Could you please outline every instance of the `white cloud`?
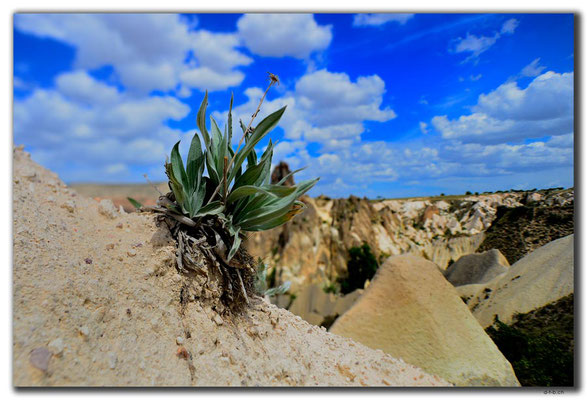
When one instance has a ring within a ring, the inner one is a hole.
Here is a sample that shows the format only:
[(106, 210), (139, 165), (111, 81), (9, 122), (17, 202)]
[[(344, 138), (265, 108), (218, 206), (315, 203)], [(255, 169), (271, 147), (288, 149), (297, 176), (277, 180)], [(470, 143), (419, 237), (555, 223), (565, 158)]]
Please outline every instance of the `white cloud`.
[[(185, 85), (204, 90), (201, 79), (194, 79), (193, 75), (204, 76), (209, 75), (209, 70), (213, 70), (219, 75), (226, 75), (227, 79), (214, 79), (214, 89), (223, 89), (240, 84), (245, 76), (236, 68), (251, 64), (251, 59), (236, 49), (239, 45), (239, 38), (236, 34), (213, 33), (202, 30), (196, 31), (182, 18), (173, 14), (16, 14), (15, 25), (18, 30), (42, 37), (49, 37), (68, 43), (76, 48), (75, 66), (79, 69), (93, 69), (108, 65), (112, 65), (124, 86), (130, 90), (139, 94), (144, 94), (154, 90), (173, 90), (178, 83), (182, 83), (182, 77), (187, 77)], [(184, 62), (191, 53), (192, 59), (190, 65)]]
[(312, 52), (326, 50), (332, 39), (332, 25), (323, 26), (318, 25), (311, 14), (246, 14), (238, 20), (237, 25), (239, 35), (250, 51), (258, 55), (272, 57), (280, 57), (289, 56), (301, 59), (308, 58)]
[(503, 25), (501, 29), (501, 34), (513, 34), (518, 26), (519, 25), (519, 21), (513, 18), (508, 20), (503, 24)]
[(183, 83), (189, 87), (212, 91), (225, 89), (228, 87), (234, 87), (240, 85), (244, 78), (244, 74), (237, 70), (230, 72), (221, 73), (206, 67), (202, 67), (183, 71), (180, 76)]
[[(256, 120), (256, 124), (271, 112), (286, 105), (288, 107), (281, 120), (279, 126), (284, 129), (286, 139), (320, 143), (325, 150), (346, 147), (360, 140), (360, 136), (364, 131), (364, 121), (386, 122), (397, 116), (391, 108), (382, 106), (385, 84), (377, 75), (360, 77), (353, 83), (347, 74), (321, 70), (304, 75), (298, 80), (293, 91), (286, 92), (280, 97), (273, 100), (266, 100)], [(239, 117), (247, 126), (252, 114), (256, 109), (263, 92), (261, 88), (248, 88), (244, 93), (248, 98), (248, 102), (234, 107), (234, 132), (241, 132), (238, 123)], [(212, 113), (218, 121), (226, 121), (227, 111)], [(239, 141), (239, 135), (235, 135), (234, 140)]]
[(60, 93), (74, 101), (86, 104), (107, 104), (118, 100), (119, 95), (116, 88), (99, 83), (85, 72), (81, 70), (59, 75), (56, 80), (56, 85), (57, 89)]
[(573, 132), (573, 73), (565, 73), (561, 74), (550, 71), (537, 77), (524, 89), (519, 88), (516, 82), (507, 82), (488, 94), (479, 95), (478, 103), (472, 108), (473, 113), (469, 115), (463, 115), (454, 120), (450, 120), (445, 116), (437, 116), (432, 119), (432, 123), (435, 129), (441, 133), (443, 138), (461, 140), (466, 142), (489, 143), (500, 143), (547, 136), (565, 135)]
[(396, 22), (403, 26), (407, 21), (414, 17), (414, 14), (400, 13), (380, 13), (378, 14), (356, 14), (353, 19), (353, 26), (379, 26), (391, 22)]
[(428, 124), (426, 122), (420, 121), (419, 123), (419, 127), (422, 134), (428, 134), (429, 132)]
[(474, 57), (478, 57), (482, 53), (488, 50), (492, 46), (494, 45), (497, 40), (500, 36), (498, 33), (493, 36), (478, 36), (467, 33), (467, 37), (457, 39), (454, 48), (454, 52), (459, 53), (463, 52), (467, 52), (472, 53), (471, 56)]
[(529, 64), (523, 68), (520, 74), (524, 77), (534, 77), (539, 75), (543, 72), (542, 71), (547, 67), (540, 65), (539, 66), (540, 58), (537, 58), (534, 60)]
[[(119, 92), (113, 87), (97, 81), (84, 72), (77, 71), (57, 76), (55, 89), (37, 89), (26, 99), (14, 101), (14, 130), (15, 142), (35, 145), (31, 149), (34, 156), (44, 161), (44, 165), (64, 173), (63, 179), (97, 179), (96, 171), (113, 174), (116, 166), (129, 163), (144, 165), (163, 162), (168, 151), (183, 133), (165, 126), (165, 121), (169, 119), (178, 120), (183, 118), (189, 113), (189, 107), (175, 98), (168, 96), (158, 96), (135, 98)], [(82, 165), (83, 175), (70, 165)]]
[(490, 36), (485, 36), (483, 35), (479, 36), (468, 33), (465, 38), (460, 37), (454, 40), (453, 43), (452, 51), (456, 53), (470, 53), (470, 55), (464, 62), (477, 59), (479, 55), (491, 48), (503, 35), (508, 35), (513, 34), (519, 23), (516, 19), (508, 19), (502, 26), (501, 30)]

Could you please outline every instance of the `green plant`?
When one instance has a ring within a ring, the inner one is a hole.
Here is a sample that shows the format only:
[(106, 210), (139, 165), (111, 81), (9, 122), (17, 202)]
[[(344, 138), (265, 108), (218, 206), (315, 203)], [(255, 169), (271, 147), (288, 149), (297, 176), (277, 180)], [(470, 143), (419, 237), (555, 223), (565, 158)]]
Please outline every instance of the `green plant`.
[(281, 285), (277, 287), (271, 287), (274, 283), (275, 275), (275, 269), (273, 269), (269, 276), (273, 275), (273, 284), (271, 284), (270, 279), (267, 274), (267, 267), (260, 258), (256, 270), (255, 288), (259, 294), (270, 297), (273, 296), (286, 293), (290, 287), (290, 282), (288, 281)]
[[(276, 184), (270, 184), (270, 171), (274, 145), (271, 139), (259, 159), (255, 148), (277, 124), (285, 111), (284, 107), (270, 114), (253, 128), (253, 123), (270, 88), (279, 81), (275, 75), (270, 74), (270, 82), (247, 126), (241, 120), (242, 136), (235, 150), (232, 145), (232, 115), (233, 97), (231, 97), (227, 123), (222, 132), (214, 118), (210, 115), (210, 127), (206, 126), (207, 91), (197, 113), (197, 123), (202, 139), (195, 133), (192, 139), (185, 164), (179, 152), (179, 141), (174, 145), (169, 158), (165, 164), (165, 171), (169, 179), (170, 192), (159, 197), (156, 207), (141, 207), (142, 211), (160, 212), (177, 242), (177, 259), (178, 269), (184, 272), (191, 271), (213, 277), (222, 289), (220, 295), (223, 303), (230, 306), (242, 304), (237, 298), (249, 303), (247, 293), (255, 290), (255, 267), (252, 257), (245, 251), (239, 251), (245, 232), (268, 230), (285, 223), (304, 210), (305, 204), (297, 199), (315, 185), (319, 178), (301, 182), (293, 187), (284, 185), (287, 179), (300, 170), (293, 171)], [(202, 254), (209, 262), (202, 262)], [(269, 288), (269, 294), (276, 292)]]
[(335, 284), (336, 283), (331, 282), (322, 286), (322, 288), (323, 292), (327, 293), (331, 293), (335, 294), (338, 292), (337, 287)]
[[(210, 116), (211, 126), (210, 133), (205, 123), (207, 100), (207, 92), (197, 114), (197, 124), (204, 140), (205, 150), (203, 151), (198, 135), (194, 134), (189, 151), (185, 168), (179, 152), (179, 141), (172, 149), (170, 161), (165, 164), (165, 168), (173, 195), (173, 201), (167, 207), (171, 216), (190, 226), (194, 226), (203, 217), (215, 215), (232, 238), (232, 243), (227, 243), (230, 249), (226, 261), (229, 262), (239, 249), (241, 241), (241, 232), (267, 230), (283, 224), (301, 212), (306, 206), (297, 199), (314, 186), (319, 178), (302, 182), (294, 186), (285, 186), (284, 183), (287, 178), (300, 170), (293, 171), (276, 184), (269, 184), (273, 147), (271, 139), (260, 159), (256, 156), (255, 147), (277, 124), (284, 112), (286, 107), (281, 108), (267, 116), (253, 129), (251, 125), (260, 108), (260, 104), (247, 128), (240, 120), (243, 136), (235, 152), (232, 148), (232, 97), (228, 114), (228, 122), (222, 134), (214, 118)], [(176, 215), (187, 217), (194, 223), (188, 222)], [(205, 166), (209, 176), (203, 176)], [(240, 148), (244, 139), (246, 144)], [(248, 164), (243, 169), (245, 160)]]
[(352, 247), (349, 251), (349, 260), (347, 264), (347, 277), (340, 279), (341, 291), (344, 294), (350, 293), (356, 289), (363, 288), (366, 281), (372, 279), (376, 272), (378, 267), (377, 260), (371, 251), (370, 247), (367, 243), (363, 243), (361, 247)]

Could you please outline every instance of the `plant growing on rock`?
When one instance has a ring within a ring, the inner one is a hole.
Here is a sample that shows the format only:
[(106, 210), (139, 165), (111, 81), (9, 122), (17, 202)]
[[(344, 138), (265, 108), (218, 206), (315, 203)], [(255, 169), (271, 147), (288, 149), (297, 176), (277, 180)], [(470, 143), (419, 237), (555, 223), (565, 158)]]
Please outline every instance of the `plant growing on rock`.
[(205, 274), (203, 263), (198, 261), (197, 252), (203, 249), (207, 258), (217, 265), (223, 276), (223, 286), (226, 297), (232, 304), (237, 297), (248, 303), (247, 292), (254, 292), (255, 267), (250, 256), (240, 247), (245, 232), (268, 230), (285, 223), (304, 210), (305, 204), (297, 199), (316, 184), (319, 178), (305, 181), (293, 186), (284, 185), (288, 177), (299, 171), (294, 171), (276, 184), (270, 184), (270, 173), (274, 144), (270, 141), (259, 159), (254, 148), (278, 123), (286, 107), (273, 112), (253, 128), (252, 124), (260, 109), (267, 92), (278, 80), (275, 75), (270, 74), (271, 81), (248, 125), (240, 121), (242, 136), (235, 151), (232, 146), (232, 97), (228, 113), (228, 120), (223, 134), (214, 118), (210, 116), (210, 130), (206, 125), (207, 92), (197, 113), (197, 124), (203, 139), (204, 148), (197, 133), (192, 139), (185, 165), (179, 152), (179, 142), (173, 147), (169, 161), (164, 164), (169, 181), (170, 192), (159, 198), (158, 206), (148, 209), (163, 214), (178, 245), (177, 262), (180, 271), (191, 271)]

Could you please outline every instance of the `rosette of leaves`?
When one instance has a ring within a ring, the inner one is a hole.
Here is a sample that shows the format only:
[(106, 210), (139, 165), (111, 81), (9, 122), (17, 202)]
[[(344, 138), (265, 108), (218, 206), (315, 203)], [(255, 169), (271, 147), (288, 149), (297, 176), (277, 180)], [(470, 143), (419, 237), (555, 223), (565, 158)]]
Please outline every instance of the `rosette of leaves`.
[[(230, 104), (227, 123), (223, 134), (214, 118), (210, 116), (210, 131), (206, 125), (207, 92), (197, 113), (197, 123), (205, 145), (204, 150), (196, 133), (192, 139), (185, 168), (179, 152), (179, 141), (173, 148), (169, 162), (165, 166), (174, 201), (167, 205), (169, 212), (187, 217), (195, 226), (201, 218), (214, 215), (220, 220), (225, 230), (229, 233), (232, 243), (224, 243), (230, 250), (226, 258), (228, 263), (239, 249), (243, 232), (268, 230), (288, 222), (305, 208), (305, 204), (297, 199), (315, 185), (319, 178), (301, 182), (295, 186), (284, 186), (285, 181), (289, 175), (276, 184), (270, 184), (270, 173), (274, 144), (270, 141), (260, 158), (257, 157), (255, 147), (278, 123), (287, 107), (283, 107), (264, 118), (255, 128), (248, 128), (240, 121), (245, 144), (235, 152), (232, 147), (232, 97)], [(204, 176), (205, 168), (209, 176)]]

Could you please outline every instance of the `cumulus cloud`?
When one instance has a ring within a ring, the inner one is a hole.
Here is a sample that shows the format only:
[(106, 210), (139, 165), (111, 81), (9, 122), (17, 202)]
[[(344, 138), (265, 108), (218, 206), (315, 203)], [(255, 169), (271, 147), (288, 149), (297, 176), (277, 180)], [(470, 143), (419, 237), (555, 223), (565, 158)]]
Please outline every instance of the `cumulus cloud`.
[(468, 33), (464, 38), (460, 37), (454, 40), (453, 41), (451, 50), (455, 53), (470, 53), (469, 57), (464, 62), (477, 59), (479, 55), (483, 53), (493, 46), (503, 35), (512, 35), (519, 23), (516, 19), (508, 19), (502, 26), (501, 30), (489, 36), (481, 35), (476, 35)]
[(301, 59), (308, 58), (312, 52), (326, 50), (332, 39), (332, 29), (330, 25), (324, 26), (318, 25), (311, 14), (246, 14), (237, 21), (238, 34), (248, 49), (255, 54), (270, 57), (278, 57), (289, 56)]
[(414, 14), (400, 13), (379, 13), (377, 14), (356, 14), (353, 19), (353, 26), (361, 27), (368, 26), (380, 26), (387, 23), (392, 22), (396, 22), (403, 26), (407, 21), (414, 17)]
[[(257, 122), (266, 116), (268, 111), (273, 111), (284, 106), (289, 107), (279, 123), (287, 139), (319, 143), (326, 149), (347, 147), (359, 140), (365, 129), (363, 123), (367, 121), (386, 122), (396, 117), (395, 112), (388, 107), (382, 107), (385, 84), (377, 75), (359, 77), (354, 83), (346, 73), (336, 73), (325, 70), (319, 70), (305, 75), (298, 80), (294, 89), (273, 100), (265, 100)], [(235, 129), (240, 129), (237, 124), (240, 117), (246, 125), (264, 91), (259, 88), (250, 88), (244, 91), (249, 101), (234, 107)], [(220, 121), (225, 121), (227, 111), (212, 114)]]
[(477, 104), (472, 108), (473, 113), (469, 115), (463, 115), (451, 121), (447, 116), (437, 116), (432, 119), (432, 124), (436, 130), (440, 132), (443, 138), (460, 140), (464, 142), (483, 143), (493, 143), (514, 142), (526, 139), (569, 134), (573, 131), (573, 73), (565, 73), (561, 74), (550, 71), (537, 77), (524, 89), (520, 88), (516, 82), (509, 82), (502, 85), (490, 93), (480, 95)]
[[(155, 90), (173, 90), (179, 82), (194, 88), (203, 89), (202, 79), (193, 78), (209, 75), (209, 69), (228, 76), (226, 80), (215, 78), (214, 89), (223, 89), (240, 84), (245, 75), (238, 71), (238, 67), (249, 65), (253, 60), (237, 50), (239, 39), (236, 34), (213, 33), (203, 30), (195, 31), (184, 19), (172, 14), (16, 14), (15, 19), (15, 28), (26, 33), (56, 39), (76, 47), (75, 66), (79, 69), (93, 69), (108, 65), (113, 66), (123, 85), (132, 91), (143, 94)], [(192, 58), (192, 63), (184, 63), (189, 54)]]
[[(129, 172), (120, 166), (129, 163), (144, 165), (163, 162), (168, 149), (184, 133), (166, 126), (164, 121), (182, 119), (189, 113), (189, 107), (172, 96), (158, 96), (135, 98), (119, 92), (114, 88), (96, 80), (82, 70), (58, 75), (55, 89), (36, 89), (25, 99), (14, 102), (14, 126), (15, 142), (34, 143), (32, 150), (33, 155), (43, 161), (47, 167), (65, 172), (64, 179), (79, 178), (96, 179), (96, 169), (111, 175), (116, 171)], [(66, 163), (80, 164), (86, 175), (77, 172)]]

